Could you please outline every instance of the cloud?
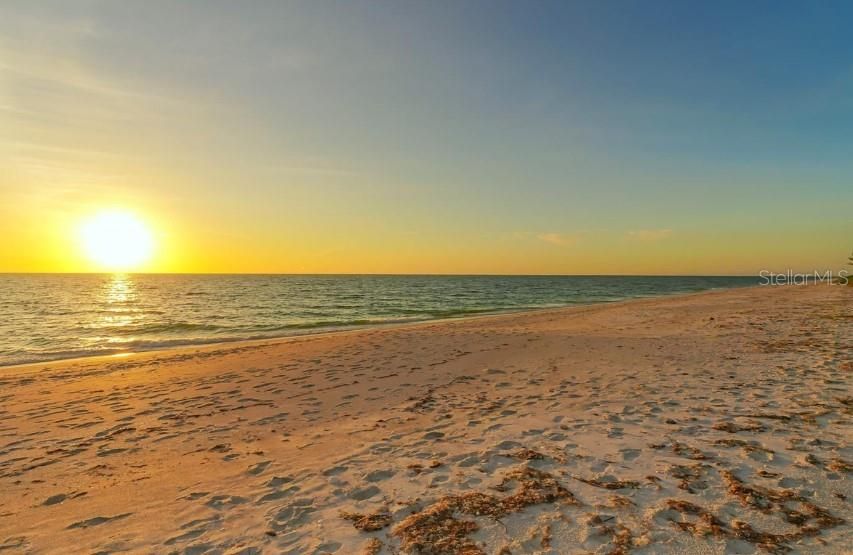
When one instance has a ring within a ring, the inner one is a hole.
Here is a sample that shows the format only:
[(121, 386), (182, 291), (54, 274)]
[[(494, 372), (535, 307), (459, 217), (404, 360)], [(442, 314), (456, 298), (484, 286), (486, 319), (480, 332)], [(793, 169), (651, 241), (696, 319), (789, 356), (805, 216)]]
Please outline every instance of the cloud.
[(547, 233), (542, 233), (537, 235), (536, 238), (547, 243), (558, 246), (570, 246), (575, 244), (581, 239), (581, 234), (572, 234), (570, 235), (553, 232), (549, 232)]
[(663, 240), (671, 236), (673, 230), (669, 229), (645, 229), (643, 230), (637, 230), (629, 231), (626, 235), (627, 238), (631, 240), (650, 242)]

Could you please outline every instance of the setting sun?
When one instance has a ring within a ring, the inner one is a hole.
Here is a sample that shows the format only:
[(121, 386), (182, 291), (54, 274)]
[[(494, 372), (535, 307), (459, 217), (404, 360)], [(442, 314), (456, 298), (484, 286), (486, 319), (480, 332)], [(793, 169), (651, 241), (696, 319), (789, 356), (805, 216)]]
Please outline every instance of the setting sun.
[(82, 246), (90, 260), (106, 270), (134, 270), (149, 260), (153, 252), (154, 242), (151, 231), (141, 220), (131, 213), (119, 211), (105, 211), (93, 216), (82, 224), (80, 233)]

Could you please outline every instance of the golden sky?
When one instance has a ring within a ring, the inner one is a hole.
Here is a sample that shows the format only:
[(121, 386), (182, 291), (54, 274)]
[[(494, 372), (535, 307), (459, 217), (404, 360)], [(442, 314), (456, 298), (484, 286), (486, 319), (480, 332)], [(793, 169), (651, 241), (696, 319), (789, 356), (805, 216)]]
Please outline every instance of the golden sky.
[[(153, 235), (152, 257), (129, 270), (156, 272), (633, 274), (754, 274), (761, 270), (840, 268), (853, 247), (852, 66), (834, 49), (849, 39), (831, 20), (783, 12), (774, 25), (753, 29), (750, 16), (702, 20), (704, 43), (695, 43), (698, 20), (674, 7), (683, 24), (667, 33), (643, 34), (606, 9), (555, 4), (551, 14), (527, 12), (516, 6), (483, 18), (452, 4), (401, 6), (378, 13), (368, 3), (288, 3), (241, 7), (228, 3), (142, 4), (85, 2), (6, 3), (0, 15), (0, 272), (70, 272), (111, 270), (88, 256), (80, 229), (105, 210), (132, 212)], [(802, 75), (791, 76), (784, 54), (765, 51), (754, 35), (804, 57)], [(654, 14), (636, 13), (652, 29), (664, 24)], [(808, 38), (813, 27), (826, 39), (818, 47)]]

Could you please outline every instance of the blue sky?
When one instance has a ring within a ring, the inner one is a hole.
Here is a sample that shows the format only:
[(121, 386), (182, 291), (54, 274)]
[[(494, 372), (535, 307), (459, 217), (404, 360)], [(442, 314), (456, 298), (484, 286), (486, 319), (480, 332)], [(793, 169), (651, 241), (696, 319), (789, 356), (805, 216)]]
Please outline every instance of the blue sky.
[[(15, 242), (54, 241), (62, 229), (34, 230), (30, 222), (45, 215), (62, 222), (101, 203), (129, 205), (159, 223), (175, 247), (160, 269), (223, 269), (243, 252), (240, 270), (564, 273), (751, 273), (763, 268), (832, 266), (853, 248), (853, 37), (853, 5), (843, 2), (308, 2), (37, 2), (0, 4), (2, 133), (0, 193), (10, 201), (6, 232)], [(32, 267), (73, 266), (71, 261), (45, 257), (21, 262)], [(18, 267), (10, 254), (0, 269)], [(214, 246), (227, 254), (201, 257)]]

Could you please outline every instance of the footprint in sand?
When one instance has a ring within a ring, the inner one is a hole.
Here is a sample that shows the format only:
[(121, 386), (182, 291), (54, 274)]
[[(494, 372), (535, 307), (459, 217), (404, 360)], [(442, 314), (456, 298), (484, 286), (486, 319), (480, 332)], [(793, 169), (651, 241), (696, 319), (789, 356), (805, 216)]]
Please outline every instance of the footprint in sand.
[(316, 511), (313, 507), (313, 499), (309, 498), (304, 498), (295, 500), (278, 511), (273, 518), (272, 527), (274, 531), (292, 530), (299, 526), (303, 525), (311, 519), (311, 514)]
[(626, 448), (619, 451), (621, 454), (624, 461), (632, 461), (641, 455), (641, 451), (638, 449)]
[(263, 461), (251, 466), (247, 471), (248, 474), (253, 475), (258, 475), (265, 471), (267, 467), (271, 464), (272, 461)]
[(275, 476), (264, 485), (269, 488), (277, 488), (284, 484), (292, 482), (293, 478), (288, 476), (284, 477)]
[(208, 530), (205, 528), (196, 528), (198, 529), (191, 530), (185, 533), (170, 538), (164, 542), (164, 545), (173, 545), (177, 543), (181, 543), (189, 541), (197, 538), (206, 532)]
[(350, 492), (349, 497), (352, 499), (360, 501), (368, 499), (380, 493), (380, 491), (378, 487), (372, 485), (365, 488), (359, 488), (354, 490)]
[(283, 498), (287, 497), (296, 493), (301, 489), (297, 486), (291, 486), (291, 487), (281, 490), (270, 492), (258, 499), (257, 503), (259, 504), (279, 500)]
[(242, 504), (248, 501), (246, 498), (240, 496), (224, 495), (217, 495), (210, 498), (210, 499), (205, 505), (216, 510), (220, 510), (229, 506)]
[(207, 496), (210, 492), (193, 492), (188, 495), (178, 499), (188, 500), (192, 501), (195, 500), (200, 499)]
[(340, 474), (346, 471), (348, 467), (344, 466), (337, 466), (330, 468), (323, 471), (323, 475), (327, 477), (335, 476)]
[(88, 492), (74, 492), (66, 494), (59, 494), (51, 496), (44, 501), (41, 505), (48, 506), (58, 504), (63, 502), (66, 500), (75, 499), (86, 495)]
[(82, 521), (76, 522), (68, 526), (67, 529), (84, 529), (118, 520), (123, 519), (133, 514), (134, 513), (125, 513), (108, 517), (99, 516)]
[(30, 542), (23, 536), (19, 536), (17, 537), (12, 537), (8, 538), (1, 543), (0, 544), (0, 551), (11, 550), (15, 550), (20, 549), (20, 552), (24, 552), (23, 550)]
[(315, 549), (312, 555), (324, 555), (328, 553), (333, 553), (338, 551), (342, 547), (341, 543), (332, 541), (334, 542), (327, 542), (320, 545)]
[(364, 480), (368, 482), (376, 482), (385, 480), (394, 476), (396, 472), (393, 470), (387, 469), (389, 470), (379, 470), (373, 471), (369, 473), (364, 476)]

